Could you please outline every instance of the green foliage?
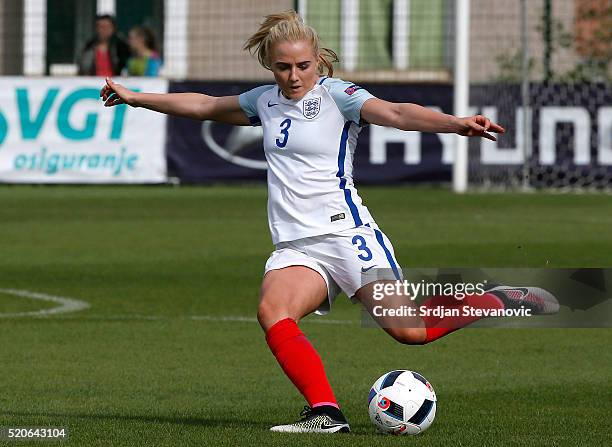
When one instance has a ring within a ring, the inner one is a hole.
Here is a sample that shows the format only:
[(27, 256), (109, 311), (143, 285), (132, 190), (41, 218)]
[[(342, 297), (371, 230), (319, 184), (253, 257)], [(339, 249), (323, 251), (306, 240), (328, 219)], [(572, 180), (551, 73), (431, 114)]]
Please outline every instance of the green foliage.
[[(552, 72), (552, 78), (548, 81), (573, 83), (590, 82), (612, 82), (612, 73), (610, 66), (612, 59), (612, 6), (606, 10), (605, 16), (599, 18), (600, 25), (596, 28), (593, 34), (593, 43), (600, 42), (607, 50), (607, 54), (603, 56), (594, 54), (582, 58), (576, 65), (565, 72)], [(577, 35), (566, 27), (562, 21), (554, 17), (543, 15), (536, 29), (541, 34), (544, 47), (549, 47), (549, 54), (540, 55), (529, 58), (529, 79), (533, 79), (535, 68), (546, 64), (545, 58), (550, 57), (550, 64), (560, 51), (575, 50)], [(507, 83), (519, 83), (523, 77), (522, 68), (522, 48), (521, 48), (496, 55), (496, 60), (498, 67), (498, 75), (493, 81)], [(583, 9), (575, 20), (592, 19), (597, 16), (597, 11), (590, 9)], [(550, 37), (546, 34), (548, 29)]]
[[(501, 83), (520, 83), (523, 77), (522, 60), (522, 52), (520, 48), (513, 53), (500, 54), (496, 56), (496, 61), (498, 65), (498, 74), (494, 81)], [(528, 75), (530, 79), (535, 65), (535, 59), (530, 57), (528, 65)]]

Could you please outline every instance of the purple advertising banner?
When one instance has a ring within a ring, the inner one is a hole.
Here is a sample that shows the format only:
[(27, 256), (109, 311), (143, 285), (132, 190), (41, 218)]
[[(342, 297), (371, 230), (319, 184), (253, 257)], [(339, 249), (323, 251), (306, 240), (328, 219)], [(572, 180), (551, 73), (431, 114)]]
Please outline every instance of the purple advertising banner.
[[(547, 186), (545, 176), (550, 172), (567, 177), (576, 173), (606, 185), (612, 184), (612, 107), (612, 85), (578, 83), (570, 85), (551, 85), (531, 84), (533, 153), (528, 158), (532, 186)], [(184, 183), (266, 180), (266, 166), (262, 146), (262, 127), (244, 127), (170, 117), (168, 121), (167, 152), (169, 176), (178, 176)], [(380, 184), (406, 182), (424, 182), (433, 183), (450, 181), (454, 156), (455, 136), (451, 134), (427, 134), (369, 125), (361, 131), (354, 161), (354, 177), (358, 184)], [(523, 164), (520, 86), (482, 85), (471, 88), (471, 112), (484, 114), (501, 123), (508, 130), (497, 143), (482, 139), (472, 139), (470, 143), (470, 170), (493, 176), (520, 173)], [(393, 102), (412, 102), (447, 113), (452, 113), (453, 91), (450, 85), (426, 84), (360, 84), (375, 96)], [(234, 82), (171, 82), (169, 92), (199, 92), (214, 96), (237, 95), (261, 84)]]

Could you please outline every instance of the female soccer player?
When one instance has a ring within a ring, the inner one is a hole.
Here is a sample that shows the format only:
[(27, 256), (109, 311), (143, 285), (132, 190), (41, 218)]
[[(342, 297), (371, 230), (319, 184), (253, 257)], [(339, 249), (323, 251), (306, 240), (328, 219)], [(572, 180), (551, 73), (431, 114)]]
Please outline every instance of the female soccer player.
[[(440, 113), (410, 103), (391, 103), (375, 97), (359, 86), (334, 78), (332, 65), (337, 59), (334, 52), (320, 47), (317, 32), (303, 23), (294, 10), (267, 16), (257, 32), (245, 43), (244, 48), (256, 54), (261, 64), (272, 72), (276, 83), (255, 88), (238, 96), (216, 97), (192, 93), (154, 94), (133, 92), (108, 79), (100, 94), (108, 107), (123, 104), (199, 120), (212, 120), (238, 125), (262, 125), (264, 133), (264, 150), (268, 165), (268, 218), (275, 250), (266, 263), (257, 316), (271, 350), (285, 373), (304, 396), (309, 404), (297, 423), (272, 427), (273, 431), (330, 433), (350, 431), (349, 425), (339, 408), (318, 353), (298, 327), (299, 320), (312, 312), (326, 313), (340, 290), (363, 304), (370, 312), (377, 303), (373, 296), (374, 287), (382, 281), (399, 280), (401, 275), (390, 241), (378, 227), (359, 196), (352, 180), (352, 163), (359, 130), (367, 123), (407, 130), (453, 133), (496, 140), (492, 133), (503, 133), (505, 129), (482, 116), (460, 118)], [(401, 343), (423, 345), (481, 318), (476, 316), (449, 320), (438, 317), (424, 318), (415, 324), (383, 324), (384, 330)], [(462, 304), (488, 309), (500, 309), (512, 303), (510, 295), (499, 291), (466, 298)], [(377, 267), (377, 281), (364, 281), (362, 275)], [(440, 300), (430, 299), (424, 306), (441, 305)], [(530, 297), (515, 297), (514, 302), (527, 301)]]

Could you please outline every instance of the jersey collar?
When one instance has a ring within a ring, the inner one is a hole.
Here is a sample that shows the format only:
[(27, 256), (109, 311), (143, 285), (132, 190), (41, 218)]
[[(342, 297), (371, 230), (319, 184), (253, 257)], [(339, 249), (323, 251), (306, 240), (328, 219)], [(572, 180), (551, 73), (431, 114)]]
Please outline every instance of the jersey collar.
[(285, 104), (294, 105), (298, 104), (301, 101), (305, 99), (310, 95), (317, 91), (321, 88), (321, 83), (320, 85), (321, 77), (319, 79), (312, 89), (305, 94), (302, 98), (298, 100), (294, 100), (286, 98), (282, 93), (279, 86), (277, 84), (276, 89), (277, 93), (277, 97), (279, 101)]

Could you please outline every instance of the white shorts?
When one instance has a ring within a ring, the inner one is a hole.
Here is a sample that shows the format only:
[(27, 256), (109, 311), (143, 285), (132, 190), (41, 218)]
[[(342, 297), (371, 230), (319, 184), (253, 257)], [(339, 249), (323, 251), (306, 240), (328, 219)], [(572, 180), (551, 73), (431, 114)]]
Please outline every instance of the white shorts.
[(403, 279), (401, 269), (396, 261), (392, 244), (374, 222), (366, 225), (328, 234), (279, 243), (266, 263), (265, 272), (292, 266), (306, 266), (318, 272), (326, 282), (328, 290), (328, 300), (315, 312), (321, 315), (328, 313), (334, 300), (342, 290), (351, 299), (362, 286), (377, 280), (398, 280)]

